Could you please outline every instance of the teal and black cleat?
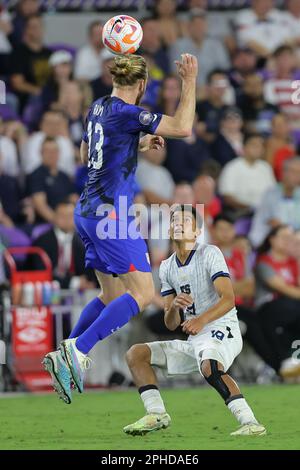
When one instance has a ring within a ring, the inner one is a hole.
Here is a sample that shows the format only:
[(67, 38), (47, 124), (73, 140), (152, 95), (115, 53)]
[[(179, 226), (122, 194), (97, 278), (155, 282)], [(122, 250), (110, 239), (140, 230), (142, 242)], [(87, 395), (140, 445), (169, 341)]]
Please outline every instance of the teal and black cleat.
[(86, 355), (77, 349), (76, 344), (76, 337), (71, 339), (63, 340), (60, 344), (61, 353), (69, 369), (71, 376), (72, 381), (76, 390), (80, 393), (84, 392), (83, 391), (83, 382), (85, 370), (90, 368), (91, 363), (91, 359)]
[(47, 354), (44, 358), (42, 362), (45, 369), (51, 376), (54, 389), (57, 394), (66, 404), (70, 404), (72, 400), (71, 387), (71, 377), (69, 369), (66, 364), (62, 356), (60, 351), (55, 351)]

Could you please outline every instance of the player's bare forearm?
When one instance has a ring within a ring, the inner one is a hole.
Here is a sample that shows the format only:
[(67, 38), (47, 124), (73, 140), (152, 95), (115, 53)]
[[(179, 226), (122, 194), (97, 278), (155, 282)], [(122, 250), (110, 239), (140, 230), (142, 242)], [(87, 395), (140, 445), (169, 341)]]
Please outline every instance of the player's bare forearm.
[(219, 296), (219, 301), (212, 307), (205, 312), (200, 316), (184, 322), (182, 324), (183, 331), (188, 334), (195, 335), (199, 333), (207, 324), (212, 322), (222, 317), (228, 313), (231, 309), (235, 307), (235, 297), (230, 279), (226, 277), (218, 277), (214, 282), (217, 292)]
[(172, 307), (168, 309), (165, 308), (164, 313), (165, 311), (164, 320), (165, 324), (167, 328), (171, 331), (173, 331), (180, 325), (181, 321), (180, 312), (179, 314), (179, 309), (174, 309), (176, 308)]
[(182, 80), (182, 88), (180, 101), (177, 109), (175, 113), (174, 117), (178, 124), (179, 128), (185, 128), (191, 133), (194, 121), (195, 116), (196, 98), (196, 77), (188, 77)]

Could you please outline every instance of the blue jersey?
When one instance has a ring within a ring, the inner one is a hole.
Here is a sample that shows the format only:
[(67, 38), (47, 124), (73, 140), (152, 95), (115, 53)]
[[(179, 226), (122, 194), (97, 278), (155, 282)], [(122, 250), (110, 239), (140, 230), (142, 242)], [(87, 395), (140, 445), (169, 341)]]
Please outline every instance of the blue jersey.
[(99, 99), (92, 104), (87, 117), (86, 131), (84, 132), (83, 139), (88, 145), (88, 180), (82, 193), (75, 212), (84, 217), (96, 217), (99, 213), (99, 207), (108, 204), (113, 205), (118, 216), (120, 196), (126, 196), (128, 209), (132, 205), (135, 189), (135, 183), (134, 179), (137, 163), (137, 157), (140, 131), (153, 135), (162, 117), (159, 113), (154, 114), (140, 107), (126, 103), (118, 97), (105, 96)]

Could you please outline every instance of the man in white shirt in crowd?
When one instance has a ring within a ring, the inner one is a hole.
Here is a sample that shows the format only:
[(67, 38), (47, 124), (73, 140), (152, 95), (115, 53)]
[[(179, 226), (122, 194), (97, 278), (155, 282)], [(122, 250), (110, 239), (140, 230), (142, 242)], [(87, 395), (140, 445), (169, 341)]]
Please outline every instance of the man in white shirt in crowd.
[(101, 53), (104, 49), (104, 47), (101, 39), (103, 26), (99, 21), (94, 21), (89, 25), (88, 32), (88, 44), (87, 44), (78, 50), (75, 61), (74, 73), (74, 77), (79, 80), (83, 80), (90, 81), (94, 80), (100, 77), (102, 70), (102, 62)]
[(31, 173), (41, 165), (41, 153), (42, 145), (46, 137), (52, 137), (56, 139), (59, 150), (58, 168), (66, 173), (71, 177), (73, 177), (75, 172), (75, 152), (73, 144), (69, 136), (68, 123), (64, 115), (59, 111), (50, 110), (43, 114), (40, 131), (36, 132), (30, 136), (25, 144), (23, 144), (21, 152), (21, 165), (26, 175)]
[(251, 8), (242, 10), (236, 15), (235, 24), (238, 45), (250, 47), (259, 57), (266, 58), (279, 46), (286, 43), (290, 40), (291, 33), (286, 26), (286, 20), (285, 13), (274, 8), (274, 0), (252, 0), (251, 4)]
[(248, 134), (244, 140), (244, 156), (234, 159), (227, 164), (225, 166), (221, 173), (219, 183), (219, 192), (223, 197), (225, 206), (234, 213), (248, 212), (250, 214), (254, 209), (260, 205), (264, 192), (275, 184), (275, 180), (271, 166), (267, 162), (262, 160), (264, 149), (264, 141), (260, 134)]

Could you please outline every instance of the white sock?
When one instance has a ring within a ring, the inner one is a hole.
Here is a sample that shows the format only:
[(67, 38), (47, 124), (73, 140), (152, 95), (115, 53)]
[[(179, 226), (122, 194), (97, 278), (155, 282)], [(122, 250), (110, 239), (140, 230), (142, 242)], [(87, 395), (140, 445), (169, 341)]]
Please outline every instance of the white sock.
[(229, 409), (241, 425), (252, 423), (258, 424), (258, 422), (255, 417), (252, 410), (244, 398), (240, 398), (230, 401), (227, 405)]
[(159, 390), (155, 389), (148, 389), (150, 390), (143, 391), (140, 395), (144, 405), (147, 414), (158, 413), (158, 414), (162, 414), (166, 413), (166, 410), (161, 396)]

